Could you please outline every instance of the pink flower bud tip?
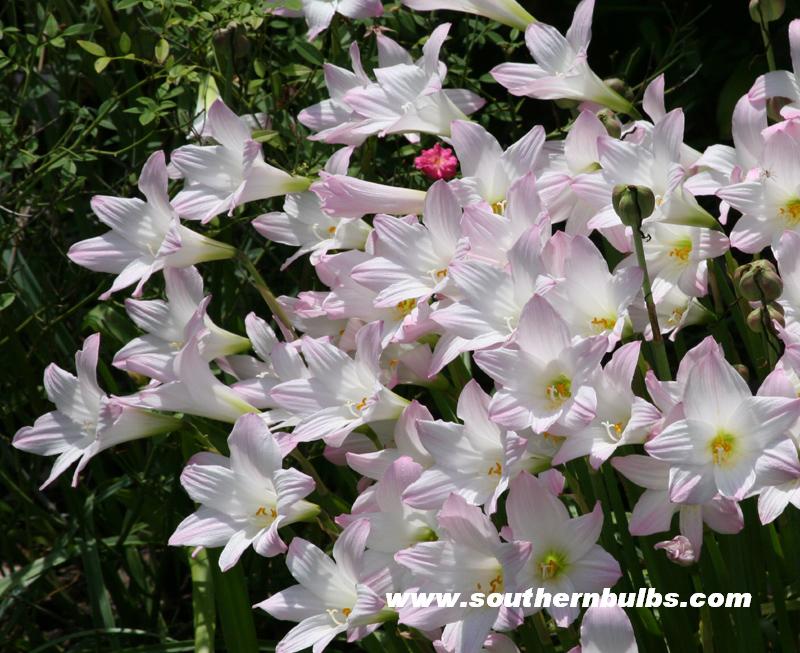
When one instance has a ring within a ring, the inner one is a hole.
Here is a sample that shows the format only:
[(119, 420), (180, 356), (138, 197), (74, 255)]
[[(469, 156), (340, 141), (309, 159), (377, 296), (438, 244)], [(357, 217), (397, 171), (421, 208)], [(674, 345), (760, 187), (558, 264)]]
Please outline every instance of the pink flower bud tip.
[(458, 164), (458, 160), (451, 149), (442, 147), (440, 143), (436, 143), (434, 147), (423, 151), (414, 161), (415, 168), (422, 171), (427, 177), (433, 180), (450, 180), (455, 176)]

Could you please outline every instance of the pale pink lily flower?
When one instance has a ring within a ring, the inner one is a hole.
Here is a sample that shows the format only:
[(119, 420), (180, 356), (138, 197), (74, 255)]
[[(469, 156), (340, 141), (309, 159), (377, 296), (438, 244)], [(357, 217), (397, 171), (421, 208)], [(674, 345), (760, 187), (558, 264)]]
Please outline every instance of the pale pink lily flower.
[(298, 0), (294, 1), (280, 0), (268, 0), (266, 12), (288, 17), (304, 17), (308, 27), (307, 38), (310, 42), (328, 28), (335, 14), (339, 14), (351, 19), (363, 19), (383, 16), (383, 7), (380, 0)]
[(279, 528), (296, 522), (314, 519), (320, 507), (303, 499), (315, 489), (314, 479), (292, 468), (282, 469), (284, 451), (259, 415), (247, 414), (238, 419), (228, 439), (230, 457), (208, 452), (198, 453), (189, 460), (181, 475), (181, 482), (188, 495), (201, 506), (180, 523), (168, 541), (173, 546), (224, 547), (219, 558), (220, 569), (226, 571), (235, 565), (245, 550), (251, 546), (260, 556), (273, 557), (287, 550), (278, 533)]
[(446, 181), (452, 179), (456, 174), (458, 166), (458, 160), (453, 153), (452, 149), (442, 147), (441, 143), (437, 143), (431, 148), (426, 150), (422, 150), (419, 156), (414, 159), (414, 167), (424, 173), (429, 179), (434, 180), (444, 179)]
[(13, 437), (12, 444), (15, 448), (39, 455), (58, 456), (48, 477), (39, 489), (44, 489), (74, 463), (78, 462), (72, 481), (73, 487), (77, 485), (79, 475), (93, 456), (108, 448), (128, 441), (175, 430), (180, 426), (180, 420), (130, 406), (115, 397), (109, 397), (98, 385), (96, 375), (100, 338), (100, 334), (93, 334), (84, 341), (83, 348), (75, 354), (76, 376), (51, 363), (44, 372), (44, 387), (49, 399), (57, 409), (39, 417), (32, 426), (20, 428)]
[(257, 408), (251, 405), (231, 388), (220, 381), (212, 372), (207, 361), (203, 358), (202, 351), (206, 348), (203, 344), (210, 336), (210, 332), (204, 322), (206, 307), (210, 297), (205, 297), (185, 329), (185, 343), (173, 360), (173, 380), (156, 387), (149, 387), (141, 391), (130, 400), (136, 405), (167, 411), (185, 413), (231, 423), (236, 422), (239, 417), (246, 413), (258, 412)]
[(259, 410), (267, 410), (260, 416), (268, 423), (280, 422), (284, 425), (292, 425), (292, 416), (287, 412), (279, 408), (269, 395), (271, 390), (276, 384), (294, 379), (307, 377), (309, 373), (301, 357), (297, 344), (280, 342), (268, 323), (251, 312), (245, 318), (245, 329), (257, 357), (246, 355), (226, 356), (224, 363), (228, 371), (239, 380), (230, 386), (239, 396)]
[(461, 166), (462, 177), (448, 183), (463, 206), (484, 202), (496, 213), (503, 213), (508, 192), (513, 183), (530, 172), (536, 172), (547, 163), (544, 155), (545, 135), (542, 126), (536, 125), (522, 138), (504, 150), (492, 134), (475, 122), (456, 120), (451, 126), (450, 142), (455, 150)]
[[(368, 265), (374, 260), (371, 255), (360, 251), (350, 251), (330, 256), (322, 256), (316, 266), (317, 274), (321, 281), (330, 287), (331, 291), (322, 302), (322, 308), (331, 319), (359, 320), (361, 324), (380, 321), (382, 325), (381, 341), (384, 348), (394, 341), (403, 342), (412, 342), (429, 331), (434, 325), (428, 322), (430, 307), (425, 301), (401, 300), (386, 306), (378, 305), (379, 291), (359, 283), (356, 271), (363, 265)], [(399, 220), (390, 216), (389, 221)]]
[[(511, 482), (506, 507), (509, 525), (503, 536), (531, 543), (531, 554), (518, 579), (520, 585), (535, 591), (541, 588), (548, 593), (599, 592), (614, 585), (621, 576), (621, 570), (616, 560), (596, 543), (600, 535), (603, 523), (603, 511), (598, 501), (591, 513), (573, 518), (559, 498), (550, 491), (545, 482), (524, 471)], [(578, 617), (581, 608), (552, 606), (546, 609), (559, 627), (566, 627)], [(540, 608), (524, 608), (526, 615), (538, 612)]]
[(172, 152), (170, 162), (173, 173), (184, 179), (184, 187), (175, 197), (172, 203), (178, 214), (187, 219), (207, 222), (220, 213), (232, 214), (236, 207), (248, 202), (305, 190), (311, 183), (308, 178), (293, 176), (269, 164), (264, 160), (261, 145), (252, 139), (250, 124), (235, 114), (220, 100), (216, 100), (208, 110), (206, 128), (217, 143), (216, 145), (186, 145)]
[(183, 268), (202, 262), (229, 258), (235, 255), (235, 249), (229, 245), (207, 238), (183, 226), (169, 201), (167, 168), (163, 151), (158, 151), (151, 155), (143, 167), (138, 182), (139, 189), (146, 199), (96, 196), (91, 200), (92, 209), (101, 221), (112, 230), (103, 235), (78, 242), (71, 246), (67, 255), (73, 262), (94, 271), (118, 274), (110, 289), (101, 295), (100, 299), (108, 299), (112, 293), (135, 284), (134, 297), (140, 297), (144, 285), (153, 273), (168, 267)]
[(271, 390), (271, 398), (281, 407), (299, 420), (290, 437), (295, 443), (323, 439), (332, 446), (339, 446), (348, 434), (362, 424), (393, 423), (400, 415), (408, 402), (382, 385), (379, 360), (381, 355), (381, 323), (372, 323), (361, 328), (356, 337), (357, 346), (354, 358), (329, 343), (305, 336), (300, 343), (311, 376), (281, 383)]
[(638, 455), (629, 455), (610, 459), (612, 466), (629, 480), (645, 489), (634, 506), (629, 524), (630, 534), (637, 536), (646, 536), (670, 530), (673, 517), (678, 512), (680, 534), (687, 538), (695, 562), (700, 558), (703, 541), (703, 524), (707, 525), (716, 532), (726, 534), (737, 534), (744, 526), (743, 514), (737, 502), (717, 494), (709, 500), (696, 504), (672, 502), (670, 498), (670, 464), (648, 456)]
[(402, 456), (389, 465), (379, 481), (362, 494), (353, 506), (352, 514), (337, 515), (336, 523), (341, 526), (346, 526), (356, 520), (367, 520), (370, 524), (370, 532), (366, 545), (370, 551), (386, 555), (385, 564), (394, 564), (393, 554), (419, 542), (435, 539), (437, 526), (436, 513), (432, 510), (422, 510), (412, 507), (403, 497), (405, 490), (415, 482), (423, 471), (423, 467), (407, 456)]
[(628, 317), (628, 310), (642, 286), (642, 271), (637, 267), (618, 267), (613, 273), (608, 270), (608, 263), (589, 237), (577, 235), (571, 237), (563, 232), (557, 232), (549, 241), (544, 251), (550, 275), (556, 282), (544, 296), (569, 326), (570, 334), (582, 337), (607, 336), (609, 350), (613, 348), (620, 339)]
[[(509, 263), (509, 252), (518, 240), (533, 227), (537, 227), (541, 234), (541, 239), (546, 240), (551, 234), (549, 213), (540, 196), (538, 183), (533, 172), (528, 172), (512, 182), (505, 193), (506, 199), (493, 208), (484, 201), (465, 206), (462, 227), (463, 234), (469, 239), (469, 257), (501, 267)], [(460, 192), (459, 186), (455, 186), (456, 194)], [(454, 188), (454, 181), (449, 185)]]
[(483, 16), (500, 23), (522, 30), (535, 21), (534, 17), (529, 13), (515, 0), (403, 0), (404, 5), (416, 11), (425, 11), (448, 10)]
[[(146, 334), (132, 340), (115, 354), (112, 364), (118, 368), (164, 382), (174, 380), (173, 362), (178, 352), (185, 344), (187, 327), (204, 298), (203, 280), (196, 268), (188, 267), (183, 269), (169, 268), (164, 270), (166, 300), (136, 300), (129, 298), (125, 300), (126, 311), (134, 322)], [(223, 329), (215, 324), (208, 315), (204, 314), (204, 325), (208, 330), (208, 337), (201, 341), (201, 354), (206, 362), (250, 348), (249, 340)]]
[(656, 543), (653, 549), (660, 550), (664, 550), (667, 556), (668, 560), (680, 566), (689, 566), (695, 563), (698, 559), (698, 555), (694, 550), (691, 543), (688, 538), (682, 535), (678, 535), (672, 539)]
[(426, 195), (426, 191), (395, 187), (363, 180), (341, 174), (330, 174), (323, 171), (320, 175), (320, 180), (312, 184), (311, 189), (320, 199), (323, 211), (330, 215), (342, 218), (359, 218), (369, 214), (379, 214), (401, 215), (422, 213)]
[[(319, 197), (311, 191), (287, 195), (281, 212), (272, 212), (258, 216), (251, 223), (258, 233), (270, 240), (284, 244), (298, 247), (297, 251), (283, 263), (281, 271), (298, 258), (310, 252), (311, 263), (315, 265), (328, 250), (363, 249), (371, 229), (364, 221), (354, 218), (338, 218), (323, 211)], [(346, 174), (353, 147), (347, 147), (334, 154), (325, 165), (325, 172), (329, 174)]]
[(794, 133), (787, 131), (775, 131), (766, 137), (763, 151), (761, 171), (757, 179), (743, 181), (720, 189), (716, 195), (743, 214), (735, 224), (730, 236), (731, 246), (749, 253), (759, 252), (766, 246), (777, 247), (783, 234), (787, 232), (800, 230), (800, 200), (797, 195), (800, 190), (800, 166), (797, 162), (800, 157), (800, 142)]
[(549, 224), (531, 227), (506, 254), (509, 260), (507, 270), (476, 260), (458, 261), (450, 267), (450, 277), (458, 290), (459, 300), (438, 308), (432, 312), (430, 319), (445, 330), (435, 346), (429, 375), (433, 376), (463, 352), (482, 350), (507, 341), (513, 336), (524, 308), (532, 295), (536, 293), (544, 294), (554, 283), (546, 277), (541, 255), (550, 230)]
[(758, 497), (758, 511), (761, 524), (767, 524), (776, 520), (790, 504), (800, 510), (800, 466), (795, 466), (794, 475), (787, 474), (788, 479), (781, 483), (764, 487), (760, 491)]
[(427, 451), (421, 441), (418, 430), (419, 423), (423, 420), (432, 421), (433, 417), (427, 408), (414, 399), (403, 411), (396, 423), (393, 432), (391, 446), (375, 451), (362, 453), (350, 453), (346, 455), (347, 464), (355, 471), (367, 478), (375, 480), (380, 480), (394, 461), (402, 457), (409, 458), (425, 469), (431, 466), (434, 462), (432, 455)]
[(800, 81), (797, 80), (800, 73), (800, 19), (795, 19), (789, 23), (788, 34), (793, 71), (771, 71), (758, 78), (750, 91), (748, 95), (751, 101), (758, 102), (777, 97), (786, 99), (790, 102), (781, 108), (781, 113), (784, 118), (791, 118), (800, 115)]
[(492, 76), (513, 95), (534, 97), (540, 99), (566, 99), (596, 103), (622, 113), (634, 116), (636, 112), (631, 103), (607, 86), (589, 67), (587, 58), (588, 48), (591, 38), (591, 25), (594, 0), (582, 0), (575, 10), (572, 23), (564, 36), (555, 27), (538, 22), (529, 25), (525, 31), (526, 44), (536, 64), (505, 63), (495, 67), (491, 72)]
[(348, 642), (356, 641), (371, 633), (385, 620), (391, 619), (393, 612), (386, 609), (382, 594), (388, 589), (379, 572), (370, 574), (366, 568), (364, 551), (370, 528), (368, 520), (358, 520), (349, 525), (338, 537), (333, 547), (333, 560), (317, 547), (304, 539), (295, 537), (290, 544), (286, 560), (287, 567), (298, 583), (255, 605), (277, 619), (299, 622), (277, 644), (275, 653), (291, 653), (313, 647), (314, 653), (321, 653), (336, 636), (346, 632)]
[(418, 479), (406, 489), (403, 498), (410, 506), (427, 509), (439, 508), (451, 494), (457, 494), (471, 504), (485, 506), (486, 514), (493, 514), (496, 510), (498, 498), (505, 492), (511, 479), (531, 463), (527, 450), (527, 439), (501, 428), (489, 419), (490, 398), (473, 378), (464, 387), (457, 403), (457, 414), (463, 424), (439, 420), (418, 422), (416, 426), (421, 443), (433, 458), (433, 465), (422, 472)]
[(580, 632), (581, 636), (580, 645), (572, 649), (567, 653), (638, 653), (638, 649), (635, 639), (633, 628), (624, 610), (617, 606), (597, 606), (588, 607), (582, 619)]
[(670, 463), (669, 495), (671, 501), (679, 503), (706, 503), (717, 494), (737, 500), (743, 499), (757, 484), (758, 478), (797, 461), (796, 447), (787, 433), (800, 415), (800, 400), (781, 397), (753, 397), (745, 381), (725, 359), (717, 348), (712, 348), (694, 365), (685, 385), (682, 402), (684, 418), (671, 423), (661, 433), (646, 444), (645, 449), (653, 457)]
[(516, 431), (529, 427), (538, 432), (544, 432), (557, 423), (562, 427), (573, 428), (587, 423), (594, 417), (596, 409), (596, 396), (592, 382), (607, 347), (607, 337), (593, 336), (572, 344), (567, 323), (558, 315), (544, 297), (535, 295), (523, 309), (513, 345), (477, 352), (474, 357), (478, 365), (500, 386), (492, 399), (489, 410), (490, 419)]
[(451, 264), (465, 255), (468, 246), (461, 230), (462, 211), (454, 194), (446, 182), (441, 180), (434, 183), (426, 195), (422, 221), (418, 222), (416, 218), (400, 219), (385, 215), (377, 215), (373, 222), (373, 258), (355, 267), (351, 276), (356, 282), (377, 293), (374, 303), (379, 308), (391, 307), (402, 313), (408, 313), (435, 294), (450, 294), (452, 286), (448, 271)]
[(612, 455), (618, 447), (630, 444), (643, 444), (654, 426), (662, 416), (656, 407), (633, 393), (631, 385), (637, 366), (641, 342), (631, 342), (619, 348), (602, 370), (597, 373), (599, 377), (594, 385), (597, 398), (596, 414), (590, 423), (571, 431), (560, 432), (555, 428), (556, 434), (566, 436), (552, 463), (557, 465), (589, 454), (589, 463), (596, 469)]
[[(687, 326), (704, 323), (713, 318), (713, 314), (699, 302), (698, 298), (687, 295), (676, 285), (671, 285), (665, 283), (656, 285), (658, 292), (653, 294), (660, 331), (664, 335), (669, 335), (670, 340), (674, 341), (680, 331)], [(646, 340), (652, 340), (652, 327), (648, 316), (643, 294), (641, 291), (629, 308), (629, 314), (634, 331), (643, 334)]]
[(453, 120), (462, 119), (482, 106), (485, 101), (466, 89), (446, 90), (442, 88), (447, 68), (439, 59), (440, 50), (450, 29), (450, 24), (442, 24), (435, 29), (423, 47), (423, 56), (415, 63), (408, 53), (392, 40), (382, 34), (378, 36), (379, 68), (372, 70), (377, 81), (373, 82), (363, 69), (357, 44), (351, 45), (350, 54), (354, 72), (328, 65), (326, 69), (326, 81), (331, 98), (304, 110), (297, 116), (300, 122), (318, 133), (310, 138), (331, 143), (358, 145), (371, 135), (383, 136), (393, 133), (403, 133), (411, 142), (419, 142), (419, 132), (446, 136), (450, 134), (450, 124)]
[[(513, 592), (524, 587), (517, 580), (530, 552), (530, 544), (518, 542), (502, 542), (492, 521), (476, 506), (471, 506), (460, 496), (453, 494), (447, 499), (438, 515), (438, 532), (441, 538), (434, 542), (423, 542), (397, 553), (394, 559), (401, 565), (409, 569), (418, 583), (417, 592), (459, 592), (466, 597), (475, 592)], [(497, 607), (439, 607), (417, 608), (407, 605), (399, 610), (399, 622), (426, 631), (445, 626), (441, 638), (455, 653), (477, 653), (481, 648), (490, 630), (511, 630), (522, 622), (521, 608)]]
[[(651, 279), (654, 295), (662, 295), (667, 291), (658, 287), (661, 285), (676, 286), (684, 293), (693, 297), (701, 297), (707, 294), (708, 269), (706, 261), (723, 255), (729, 248), (729, 241), (723, 232), (702, 227), (673, 224), (662, 222), (653, 222), (643, 228), (645, 236), (643, 244), (647, 266)], [(629, 258), (629, 265), (635, 265), (635, 256)]]

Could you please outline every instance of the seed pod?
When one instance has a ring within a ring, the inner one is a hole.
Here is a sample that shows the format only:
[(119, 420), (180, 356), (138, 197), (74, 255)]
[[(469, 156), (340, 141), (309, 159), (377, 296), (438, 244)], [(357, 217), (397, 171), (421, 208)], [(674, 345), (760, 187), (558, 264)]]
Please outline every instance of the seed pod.
[(622, 125), (615, 112), (609, 109), (603, 109), (597, 113), (597, 117), (605, 128), (608, 134), (614, 138), (619, 138), (621, 135)]
[(605, 85), (615, 92), (623, 97), (630, 102), (634, 102), (635, 96), (632, 90), (622, 79), (616, 78), (608, 78), (603, 80)]
[(624, 224), (638, 230), (641, 226), (642, 221), (651, 215), (655, 207), (655, 200), (652, 191), (648, 188), (643, 186), (623, 185), (618, 185), (613, 189), (612, 200), (613, 208)]
[(762, 311), (767, 309), (769, 323), (776, 322), (781, 326), (785, 326), (784, 308), (776, 303), (770, 303), (765, 309), (761, 307), (753, 309), (748, 315), (746, 320), (748, 328), (757, 333), (763, 332), (763, 324)]

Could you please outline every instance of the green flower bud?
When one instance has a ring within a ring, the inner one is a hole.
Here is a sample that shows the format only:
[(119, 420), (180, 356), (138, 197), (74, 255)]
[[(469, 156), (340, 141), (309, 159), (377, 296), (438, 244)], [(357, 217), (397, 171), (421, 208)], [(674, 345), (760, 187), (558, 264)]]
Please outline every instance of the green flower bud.
[[(746, 320), (748, 328), (757, 333), (763, 332), (763, 324), (762, 311), (766, 309), (760, 307), (752, 310), (748, 315)], [(785, 326), (784, 308), (776, 303), (767, 304), (768, 319), (769, 323), (776, 322), (781, 326)]]
[(655, 207), (655, 201), (653, 193), (649, 188), (642, 186), (625, 185), (621, 184), (614, 187), (612, 195), (613, 208), (624, 224), (638, 230), (643, 220), (651, 215)]
[(785, 8), (785, 0), (750, 0), (749, 5), (749, 11), (753, 21), (760, 24), (762, 17), (765, 23), (776, 21), (783, 15)]
[(619, 138), (621, 134), (622, 125), (615, 112), (609, 109), (603, 109), (597, 113), (597, 117), (605, 128), (608, 134), (614, 138)]
[(773, 302), (779, 298), (783, 289), (783, 283), (772, 263), (766, 260), (758, 260), (740, 267), (734, 277), (739, 289), (741, 296), (750, 301), (756, 301)]

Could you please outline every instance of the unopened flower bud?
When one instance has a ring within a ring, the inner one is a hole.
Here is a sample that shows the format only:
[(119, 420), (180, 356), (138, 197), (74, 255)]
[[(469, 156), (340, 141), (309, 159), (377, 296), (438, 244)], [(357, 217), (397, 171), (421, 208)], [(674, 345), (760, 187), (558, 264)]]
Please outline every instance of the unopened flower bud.
[(642, 186), (625, 185), (621, 184), (614, 187), (612, 197), (613, 208), (624, 224), (638, 230), (643, 220), (651, 215), (655, 207), (655, 201), (653, 193), (649, 188)]
[(622, 80), (618, 78), (608, 78), (603, 80), (605, 85), (607, 86), (630, 102), (634, 102), (635, 96), (631, 88)]
[(663, 549), (666, 553), (667, 557), (670, 561), (682, 566), (690, 566), (696, 562), (695, 552), (688, 538), (682, 535), (678, 535), (671, 540), (663, 541), (654, 545), (654, 549)]
[[(762, 314), (764, 307), (759, 307), (752, 310), (748, 315), (746, 320), (748, 328), (757, 333), (763, 332), (764, 318)], [(772, 323), (777, 322), (781, 327), (785, 326), (784, 308), (778, 304), (773, 302), (766, 306), (767, 314), (767, 319)]]
[(750, 0), (749, 5), (749, 11), (753, 21), (760, 24), (762, 19), (765, 23), (776, 21), (783, 15), (785, 8), (785, 0)]
[(750, 301), (773, 302), (779, 298), (783, 290), (783, 283), (773, 264), (767, 260), (761, 259), (742, 266), (738, 268), (734, 277), (739, 289), (741, 296)]
[(608, 134), (614, 138), (619, 138), (621, 135), (622, 125), (615, 112), (609, 109), (603, 109), (597, 113), (597, 117), (605, 128)]

